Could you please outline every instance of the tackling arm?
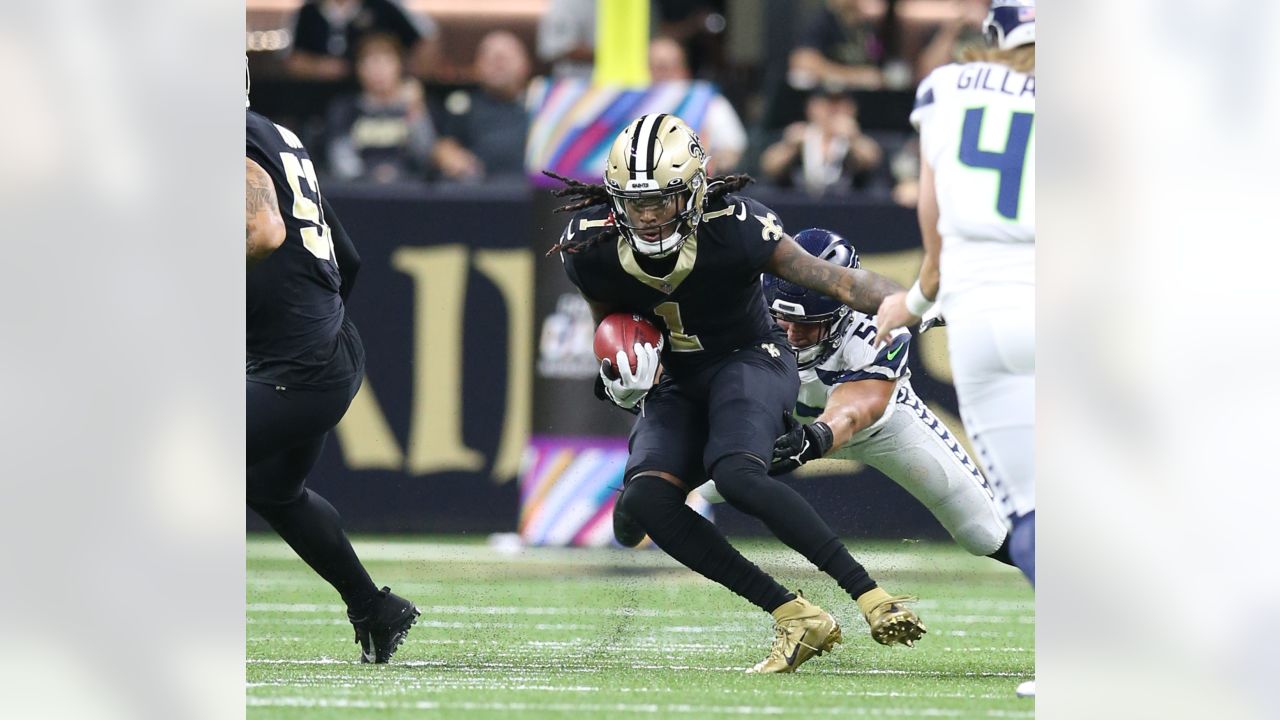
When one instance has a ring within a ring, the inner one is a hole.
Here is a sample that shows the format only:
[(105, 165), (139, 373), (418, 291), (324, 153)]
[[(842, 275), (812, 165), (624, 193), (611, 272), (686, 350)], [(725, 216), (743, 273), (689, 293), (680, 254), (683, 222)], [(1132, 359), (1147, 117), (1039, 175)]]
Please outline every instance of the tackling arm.
[(247, 266), (252, 267), (267, 257), (284, 243), (286, 233), (286, 227), (279, 211), (278, 201), (273, 182), (268, 174), (253, 160), (246, 158), (246, 244)]
[(766, 272), (838, 300), (854, 309), (867, 314), (874, 314), (886, 297), (903, 289), (897, 283), (876, 273), (859, 268), (843, 268), (810, 255), (788, 235), (784, 234), (766, 266)]
[(833, 434), (832, 449), (841, 448), (857, 433), (878, 421), (883, 415), (896, 388), (895, 381), (867, 379), (839, 384), (830, 395), (823, 413), (817, 420), (827, 424)]

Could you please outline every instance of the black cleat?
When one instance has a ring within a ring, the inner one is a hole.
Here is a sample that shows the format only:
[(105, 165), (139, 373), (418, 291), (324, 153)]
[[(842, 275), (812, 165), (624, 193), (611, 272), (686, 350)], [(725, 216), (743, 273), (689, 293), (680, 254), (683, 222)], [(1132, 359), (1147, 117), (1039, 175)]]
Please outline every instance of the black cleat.
[(411, 601), (391, 593), (388, 587), (383, 587), (366, 616), (358, 620), (347, 613), (355, 629), (355, 642), (361, 646), (361, 663), (387, 664), (405, 638), (420, 613)]
[(615, 538), (618, 543), (626, 547), (637, 547), (644, 539), (647, 533), (620, 508), (619, 504), (615, 503), (613, 510), (613, 529)]

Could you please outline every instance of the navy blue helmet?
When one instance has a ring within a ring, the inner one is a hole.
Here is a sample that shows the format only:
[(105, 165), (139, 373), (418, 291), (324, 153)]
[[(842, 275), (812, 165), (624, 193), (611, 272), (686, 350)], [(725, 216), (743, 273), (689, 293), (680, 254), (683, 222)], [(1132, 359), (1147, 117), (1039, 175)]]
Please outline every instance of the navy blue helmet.
[(984, 22), (983, 28), (988, 44), (1004, 51), (1023, 45), (1035, 43), (1035, 0), (993, 0), (989, 13)]
[[(817, 343), (804, 348), (792, 347), (797, 356), (800, 370), (809, 369), (824, 361), (837, 351), (843, 342), (845, 329), (851, 317), (851, 309), (838, 300), (780, 278), (765, 274), (763, 278), (763, 289), (770, 313), (776, 319), (802, 323), (822, 323), (824, 328)], [(858, 268), (860, 258), (851, 243), (838, 234), (819, 228), (810, 228), (796, 234), (793, 239), (808, 253), (822, 260), (847, 268)]]

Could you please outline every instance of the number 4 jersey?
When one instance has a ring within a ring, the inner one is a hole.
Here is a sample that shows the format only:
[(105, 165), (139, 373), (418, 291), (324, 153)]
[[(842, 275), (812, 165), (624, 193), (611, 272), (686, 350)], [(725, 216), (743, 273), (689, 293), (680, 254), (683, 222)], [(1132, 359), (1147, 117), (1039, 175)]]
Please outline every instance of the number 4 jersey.
[(1009, 284), (1034, 286), (1035, 198), (1035, 75), (1016, 72), (1000, 63), (974, 62), (962, 64), (948, 64), (933, 71), (919, 86), (910, 120), (920, 133), (922, 159), (933, 168), (940, 216), (937, 228), (942, 237), (942, 301), (945, 309), (949, 295), (982, 286)]
[(317, 389), (348, 385), (363, 373), (364, 350), (356, 329), (347, 319), (340, 292), (341, 279), (329, 230), (321, 209), (321, 200), (312, 160), (295, 134), (252, 111), (246, 111), (246, 157), (256, 163), (271, 177), (286, 228), (285, 242), (273, 253), (246, 273), (246, 379), (290, 388)]

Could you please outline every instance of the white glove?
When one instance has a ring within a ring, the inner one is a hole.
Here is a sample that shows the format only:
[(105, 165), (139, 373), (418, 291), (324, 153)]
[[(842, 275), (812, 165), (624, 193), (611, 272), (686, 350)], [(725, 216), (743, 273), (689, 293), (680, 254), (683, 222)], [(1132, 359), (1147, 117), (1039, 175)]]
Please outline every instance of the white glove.
[[(639, 404), (653, 385), (655, 376), (659, 365), (659, 348), (647, 343), (642, 345), (638, 343), (633, 346), (637, 361), (636, 370), (633, 374), (625, 351), (618, 351), (615, 365), (606, 358), (601, 364), (600, 373), (603, 380), (606, 393), (615, 404), (622, 408), (629, 410)], [(620, 377), (612, 380), (606, 373), (606, 369), (611, 366), (617, 368)]]

